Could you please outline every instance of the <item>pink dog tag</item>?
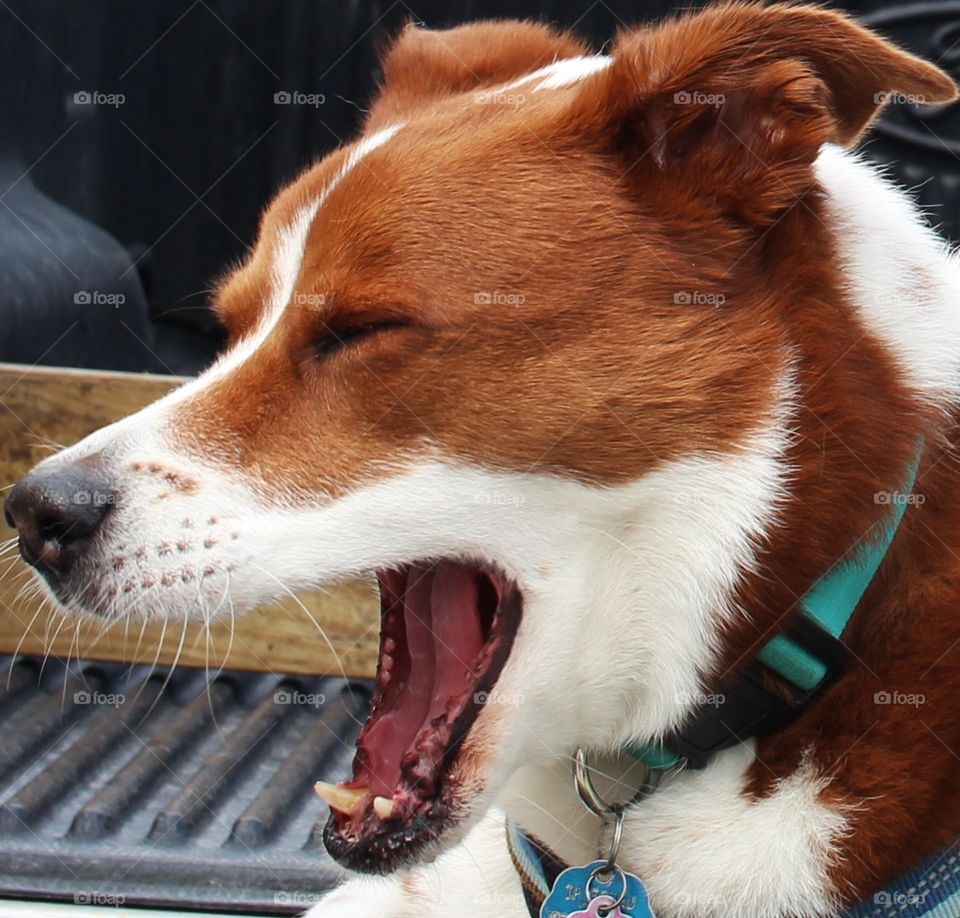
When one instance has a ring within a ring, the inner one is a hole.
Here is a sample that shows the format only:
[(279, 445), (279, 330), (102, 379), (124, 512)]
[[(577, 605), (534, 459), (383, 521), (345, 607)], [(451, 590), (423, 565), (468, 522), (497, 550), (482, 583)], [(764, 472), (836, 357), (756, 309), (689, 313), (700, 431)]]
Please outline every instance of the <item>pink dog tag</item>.
[(619, 906), (615, 906), (610, 910), (610, 906), (614, 903), (614, 899), (608, 896), (598, 896), (590, 902), (585, 910), (576, 912), (569, 915), (568, 918), (627, 918), (620, 909)]

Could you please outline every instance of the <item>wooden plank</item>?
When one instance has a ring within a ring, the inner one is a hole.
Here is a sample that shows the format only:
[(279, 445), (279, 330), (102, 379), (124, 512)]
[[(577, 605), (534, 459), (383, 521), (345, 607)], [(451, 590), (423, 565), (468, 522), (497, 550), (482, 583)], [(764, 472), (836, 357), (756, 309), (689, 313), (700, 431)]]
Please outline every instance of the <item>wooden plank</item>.
[[(379, 618), (374, 585), (364, 582), (352, 583), (301, 596), (302, 605), (291, 601), (261, 609), (235, 620), (214, 622), (208, 634), (202, 626), (171, 623), (130, 621), (106, 627), (99, 620), (79, 620), (48, 611), (39, 601), (19, 595), (31, 581), (27, 565), (6, 553), (0, 567), (0, 652), (49, 653), (56, 656), (122, 661), (172, 663), (179, 650), (179, 664), (217, 668), (224, 666), (247, 670), (323, 674), (371, 675), (375, 667)], [(183, 380), (169, 377), (69, 369), (35, 368), (0, 363), (0, 481), (10, 487), (38, 460), (60, 445), (66, 445), (160, 397)], [(0, 541), (15, 535), (0, 519)]]

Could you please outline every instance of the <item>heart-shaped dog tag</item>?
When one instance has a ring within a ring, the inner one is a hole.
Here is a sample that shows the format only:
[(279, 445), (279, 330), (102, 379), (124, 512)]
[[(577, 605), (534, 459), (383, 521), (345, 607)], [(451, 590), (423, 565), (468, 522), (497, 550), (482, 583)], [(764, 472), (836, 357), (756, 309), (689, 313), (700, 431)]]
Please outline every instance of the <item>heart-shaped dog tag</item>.
[(599, 860), (584, 866), (568, 868), (560, 874), (540, 910), (540, 918), (572, 918), (576, 916), (594, 917), (597, 911), (617, 902), (617, 908), (607, 914), (607, 918), (654, 918), (645, 889), (639, 878), (618, 868), (608, 871), (606, 862)]

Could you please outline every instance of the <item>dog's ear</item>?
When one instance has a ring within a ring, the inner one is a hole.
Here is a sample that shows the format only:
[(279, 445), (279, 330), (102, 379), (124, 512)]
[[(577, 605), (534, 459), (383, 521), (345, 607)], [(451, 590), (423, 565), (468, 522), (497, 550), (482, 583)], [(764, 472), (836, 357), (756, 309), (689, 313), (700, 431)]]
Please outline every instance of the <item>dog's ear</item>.
[(620, 34), (612, 52), (613, 65), (584, 86), (573, 114), (580, 130), (603, 131), (624, 157), (624, 169), (656, 184), (708, 197), (721, 209), (753, 224), (770, 223), (814, 183), (812, 165), (823, 143), (854, 144), (893, 93), (928, 105), (956, 99), (956, 87), (943, 71), (879, 38), (841, 14), (816, 7), (727, 3), (646, 29)]
[(420, 108), (440, 98), (459, 93), (493, 87), (525, 75), (558, 60), (590, 53), (585, 45), (572, 36), (541, 24), (517, 21), (483, 21), (447, 30), (430, 31), (409, 23), (381, 57), (383, 75), (380, 92), (372, 107), (367, 123), (367, 130), (375, 129), (403, 117), (411, 109)]

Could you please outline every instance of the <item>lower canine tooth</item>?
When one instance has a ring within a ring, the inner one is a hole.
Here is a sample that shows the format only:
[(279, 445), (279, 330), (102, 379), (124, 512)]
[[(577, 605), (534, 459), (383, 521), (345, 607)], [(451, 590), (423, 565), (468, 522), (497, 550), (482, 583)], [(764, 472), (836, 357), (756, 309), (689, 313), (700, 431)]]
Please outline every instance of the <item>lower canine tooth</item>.
[(373, 808), (378, 817), (382, 820), (390, 819), (393, 814), (394, 808), (394, 801), (385, 797), (379, 796), (375, 796), (373, 802)]
[(363, 788), (350, 788), (319, 781), (314, 784), (314, 789), (318, 796), (322, 799), (333, 809), (347, 815), (352, 814), (363, 800), (368, 796), (369, 792)]

